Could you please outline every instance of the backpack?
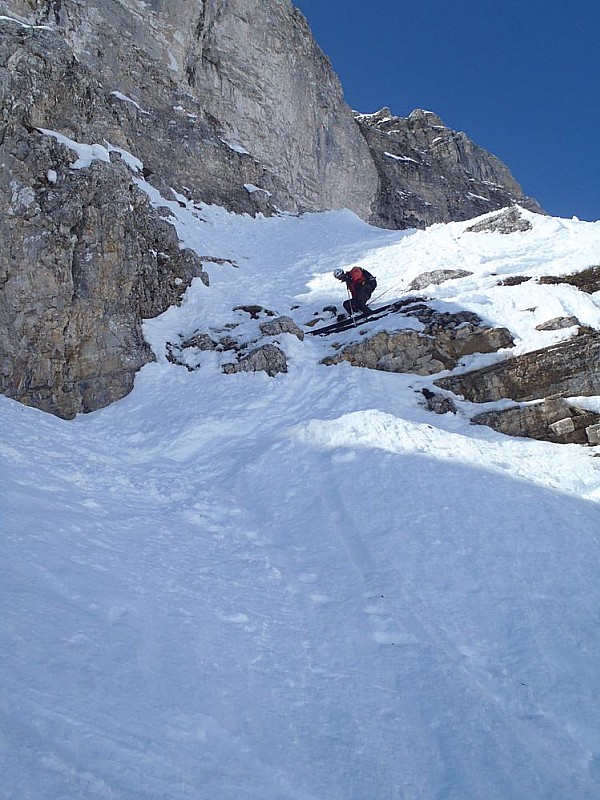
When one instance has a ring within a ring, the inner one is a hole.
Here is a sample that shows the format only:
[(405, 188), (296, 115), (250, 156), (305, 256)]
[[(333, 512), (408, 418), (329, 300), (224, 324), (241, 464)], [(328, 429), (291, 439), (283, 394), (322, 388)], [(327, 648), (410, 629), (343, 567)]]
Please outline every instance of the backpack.
[(365, 285), (369, 287), (373, 291), (377, 286), (377, 281), (375, 277), (370, 273), (366, 270), (362, 269)]
[(361, 283), (369, 287), (372, 291), (376, 288), (377, 284), (376, 278), (366, 270), (355, 266), (349, 273), (350, 280), (357, 283)]

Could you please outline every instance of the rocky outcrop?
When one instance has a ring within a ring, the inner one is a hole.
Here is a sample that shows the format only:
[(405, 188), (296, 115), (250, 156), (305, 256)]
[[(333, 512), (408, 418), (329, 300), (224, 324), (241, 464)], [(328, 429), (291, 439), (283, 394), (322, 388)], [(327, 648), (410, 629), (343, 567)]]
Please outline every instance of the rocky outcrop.
[(439, 269), (422, 273), (412, 280), (408, 287), (408, 291), (418, 291), (432, 285), (439, 285), (448, 280), (453, 280), (468, 276), (473, 273), (463, 270)]
[[(425, 386), (421, 391), (426, 409), (437, 414), (458, 413), (458, 397), (473, 404), (505, 401), (504, 407), (472, 415), (472, 411), (467, 412), (474, 424), (485, 425), (505, 434), (564, 444), (600, 445), (600, 413), (579, 407), (565, 398), (600, 395), (600, 332), (581, 328), (579, 335), (572, 339), (544, 349), (513, 357), (484, 368), (433, 380), (433, 384), (442, 391), (436, 392)], [(515, 346), (510, 332), (504, 328), (488, 328), (473, 312), (442, 313), (419, 301), (399, 310), (402, 315), (415, 317), (425, 325), (422, 330), (382, 331), (340, 348), (322, 361), (326, 366), (345, 362), (358, 367), (425, 376), (457, 368), (464, 357), (476, 353), (490, 353)]]
[(465, 232), (474, 233), (495, 232), (507, 235), (520, 232), (526, 232), (532, 229), (532, 223), (522, 216), (518, 208), (507, 208), (499, 214), (487, 218), (465, 229)]
[(454, 131), (446, 127), (436, 114), (418, 109), (405, 118), (393, 116), (387, 107), (375, 114), (355, 116), (369, 145), (379, 173), (380, 187), (371, 220), (376, 224), (390, 228), (423, 227), (434, 222), (445, 222), (469, 219), (516, 203), (533, 211), (540, 211), (539, 205), (533, 200), (524, 196), (521, 188), (508, 169), (500, 160), (477, 145), (464, 133)]
[(524, 406), (517, 406), (499, 411), (491, 411), (476, 415), (471, 419), (474, 424), (486, 425), (507, 435), (530, 438), (562, 444), (599, 444), (600, 415), (575, 406), (560, 398), (554, 398)]
[(251, 351), (236, 362), (228, 363), (223, 366), (223, 371), (227, 374), (232, 374), (242, 372), (252, 372), (265, 371), (271, 378), (280, 373), (286, 373), (288, 370), (285, 354), (280, 348), (275, 345), (270, 343), (261, 346)]
[(600, 352), (600, 332), (586, 330), (571, 339), (541, 350), (530, 352), (482, 369), (433, 381), (435, 385), (471, 402), (483, 403), (506, 399), (517, 401), (534, 401), (498, 410), (483, 412), (472, 417), (473, 423), (486, 425), (509, 435), (526, 437), (558, 443), (600, 444), (600, 414), (582, 409), (564, 399), (574, 397), (595, 396), (600, 394), (600, 370), (598, 359)]
[[(291, 334), (300, 340), (304, 340), (304, 333), (289, 316), (278, 317), (271, 311), (258, 306), (248, 305), (233, 309), (250, 314), (251, 320), (259, 320), (262, 315), (277, 317), (267, 322), (259, 322), (257, 326), (242, 326), (238, 323), (232, 323), (227, 326), (226, 331), (197, 332), (192, 336), (177, 342), (167, 343), (167, 358), (171, 363), (185, 367), (189, 372), (201, 368), (203, 361), (202, 353), (211, 352), (224, 355), (221, 366), (224, 373), (229, 374), (263, 371), (272, 377), (280, 373), (286, 373), (288, 369), (286, 356), (282, 349), (274, 342), (261, 343), (261, 339), (277, 337), (287, 334)], [(235, 356), (236, 361), (229, 361), (232, 352)]]
[(590, 294), (600, 291), (600, 266), (592, 266), (587, 269), (569, 275), (557, 276), (544, 276), (539, 279), (539, 283), (548, 285), (559, 284), (567, 284), (575, 287), (579, 290), (584, 292)]
[(404, 330), (393, 332), (381, 331), (371, 337), (365, 336), (362, 341), (348, 345), (334, 355), (326, 357), (322, 362), (328, 366), (344, 361), (356, 366), (392, 372), (432, 375), (444, 370), (455, 368), (462, 357), (478, 352), (484, 354), (515, 345), (508, 329), (485, 327), (477, 315), (467, 312), (453, 314), (436, 312), (424, 304), (420, 304), (404, 313), (427, 323), (422, 331)]
[(481, 403), (508, 398), (521, 401), (536, 400), (554, 396), (567, 397), (600, 395), (600, 332), (590, 331), (542, 350), (533, 351), (475, 371), (436, 380), (436, 385), (472, 402)]
[(289, 316), (282, 316), (268, 322), (261, 323), (259, 327), (262, 334), (266, 336), (278, 336), (284, 333), (290, 333), (300, 340), (304, 340), (304, 333), (294, 321)]
[(174, 304), (194, 276), (208, 282), (200, 261), (191, 251), (181, 251), (173, 227), (157, 216), (123, 164), (96, 161), (86, 170), (69, 170), (70, 153), (53, 139), (37, 135), (20, 151), (18, 139), (13, 139), (14, 153), (4, 152), (4, 163), (10, 167), (0, 175), (0, 201), (7, 211), (0, 219), (0, 237), (11, 246), (0, 250), (0, 388), (3, 394), (67, 418), (100, 407), (125, 395), (131, 389), (135, 372), (152, 357), (141, 331), (141, 318), (152, 317)]
[(428, 410), (440, 415), (443, 415), (449, 413), (456, 414), (457, 410), (456, 406), (452, 399), (448, 397), (432, 391), (425, 387), (422, 391), (425, 400), (424, 404)]

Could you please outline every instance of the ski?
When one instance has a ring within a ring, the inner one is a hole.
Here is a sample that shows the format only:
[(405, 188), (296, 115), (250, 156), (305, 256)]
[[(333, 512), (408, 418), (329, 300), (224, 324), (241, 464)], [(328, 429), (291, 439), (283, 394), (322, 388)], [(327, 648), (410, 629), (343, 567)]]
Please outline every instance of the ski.
[(360, 313), (346, 318), (308, 332), (312, 335), (327, 335), (348, 330), (355, 327), (361, 326), (369, 322), (377, 320), (390, 314), (396, 312), (421, 300), (422, 299), (413, 297), (400, 300), (381, 306), (373, 310), (371, 314), (367, 315)]

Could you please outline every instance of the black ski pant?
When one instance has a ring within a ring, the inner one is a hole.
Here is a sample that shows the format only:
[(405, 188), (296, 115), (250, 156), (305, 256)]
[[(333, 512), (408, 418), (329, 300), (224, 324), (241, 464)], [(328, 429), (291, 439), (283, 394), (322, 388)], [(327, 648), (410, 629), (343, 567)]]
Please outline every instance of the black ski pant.
[(349, 315), (360, 312), (366, 315), (372, 312), (371, 311), (367, 304), (372, 294), (372, 289), (365, 285), (359, 285), (356, 290), (356, 295), (354, 298), (346, 300), (343, 304), (344, 308)]

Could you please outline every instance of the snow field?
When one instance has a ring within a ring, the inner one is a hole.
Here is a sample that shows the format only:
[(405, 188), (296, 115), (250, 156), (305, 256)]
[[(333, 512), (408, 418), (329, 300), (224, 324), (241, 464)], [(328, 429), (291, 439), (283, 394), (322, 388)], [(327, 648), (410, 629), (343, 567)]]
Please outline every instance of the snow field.
[[(432, 379), (320, 365), (331, 340), (279, 336), (291, 369), (272, 379), (263, 374), (222, 375), (220, 355), (208, 354), (192, 374), (165, 361), (165, 342), (239, 320), (242, 334), (253, 337), (258, 325), (232, 307), (255, 302), (305, 323), (324, 305), (344, 300), (330, 272), (357, 262), (378, 276), (378, 293), (438, 267), (469, 269), (473, 275), (425, 291), (442, 308), (468, 308), (518, 335), (518, 350), (533, 349), (570, 334), (535, 332), (535, 323), (567, 311), (598, 327), (598, 296), (577, 295), (566, 286), (496, 287), (498, 276), (560, 274), (591, 265), (600, 240), (600, 225), (536, 217), (530, 234), (465, 234), (466, 222), (411, 233), (374, 230), (346, 212), (258, 220), (175, 203), (179, 236), (199, 253), (234, 260), (237, 266), (206, 263), (212, 286), (195, 282), (181, 305), (144, 326), (158, 360), (141, 370), (132, 394), (110, 407), (67, 423), (0, 397), (4, 434), (0, 447), (4, 482), (0, 726), (1, 797), (59, 799), (348, 800), (594, 800), (600, 788), (598, 581), (600, 462), (590, 449), (513, 439), (468, 423), (469, 404), (459, 404), (459, 414), (438, 417), (421, 408), (419, 389)], [(350, 330), (336, 340), (349, 341), (360, 335)]]

